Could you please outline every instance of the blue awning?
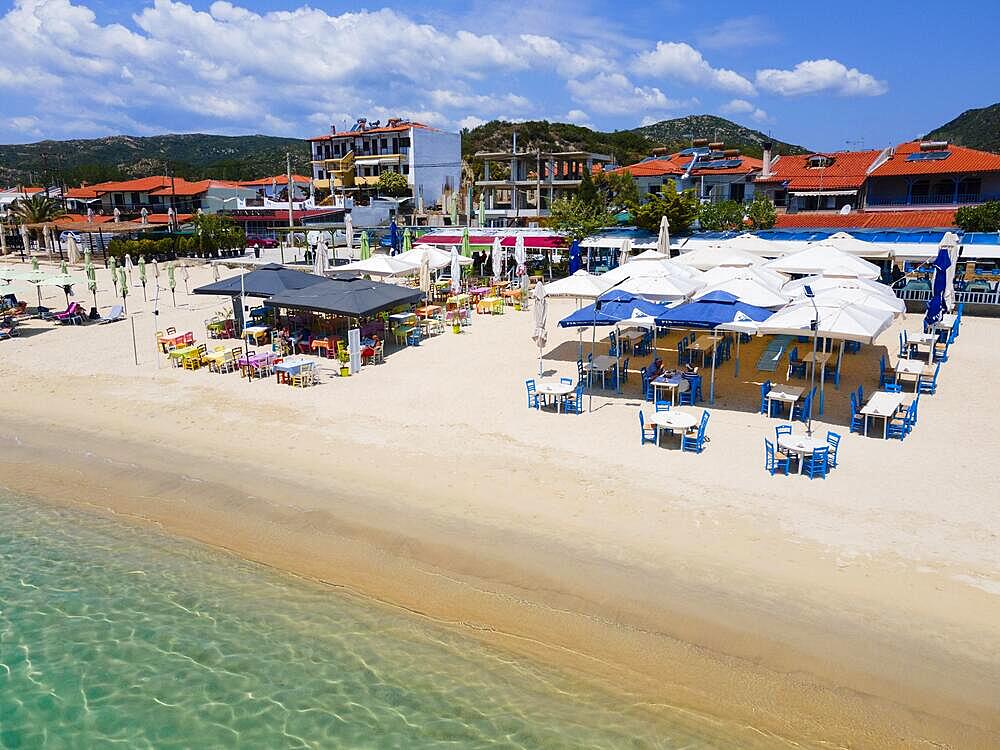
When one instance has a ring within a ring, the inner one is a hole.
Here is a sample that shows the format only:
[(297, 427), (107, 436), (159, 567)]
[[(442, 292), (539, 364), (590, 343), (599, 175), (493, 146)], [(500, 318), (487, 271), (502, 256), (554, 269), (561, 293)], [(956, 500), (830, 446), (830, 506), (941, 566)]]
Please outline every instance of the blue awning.
[(720, 325), (733, 322), (738, 319), (742, 320), (749, 319), (757, 322), (764, 321), (772, 315), (773, 311), (741, 302), (731, 293), (716, 291), (707, 294), (695, 301), (686, 303), (666, 310), (663, 314), (655, 316), (657, 324), (667, 326), (682, 328), (700, 328), (713, 329)]
[(666, 306), (651, 302), (619, 290), (610, 290), (594, 303), (576, 311), (559, 322), (560, 327), (607, 326), (612, 326), (629, 318), (637, 313), (657, 318), (669, 311)]

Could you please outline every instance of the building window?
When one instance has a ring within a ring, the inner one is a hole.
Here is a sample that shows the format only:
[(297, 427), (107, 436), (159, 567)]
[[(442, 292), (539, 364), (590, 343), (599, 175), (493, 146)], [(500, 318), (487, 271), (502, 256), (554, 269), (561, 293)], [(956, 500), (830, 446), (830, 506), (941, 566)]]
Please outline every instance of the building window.
[(407, 175), (409, 175), (410, 171), (409, 164), (403, 164), (402, 169), (402, 174)]
[(958, 191), (960, 198), (966, 201), (971, 201), (979, 200), (981, 192), (981, 178), (966, 178), (959, 181)]
[(745, 184), (741, 183), (730, 183), (729, 198), (732, 200), (739, 202), (743, 202), (745, 197)]
[(384, 150), (388, 148), (388, 140), (387, 138), (383, 138), (382, 140), (381, 138), (381, 148)]
[(831, 166), (834, 160), (830, 157), (819, 155), (809, 156), (807, 162), (808, 168), (823, 168)]
[(411, 145), (409, 137), (401, 137), (399, 140), (399, 147), (408, 147)]
[(929, 180), (923, 179), (922, 180), (918, 180), (912, 183), (911, 190), (911, 196), (914, 198), (925, 198), (929, 195), (930, 189), (930, 184)]

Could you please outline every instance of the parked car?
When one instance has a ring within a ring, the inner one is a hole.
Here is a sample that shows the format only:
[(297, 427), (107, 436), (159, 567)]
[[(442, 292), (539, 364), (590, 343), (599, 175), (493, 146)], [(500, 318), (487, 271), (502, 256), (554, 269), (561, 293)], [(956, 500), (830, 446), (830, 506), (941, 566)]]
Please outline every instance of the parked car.
[(271, 237), (252, 235), (248, 235), (246, 238), (246, 246), (251, 247), (258, 246), (262, 248), (274, 248), (278, 247), (278, 241)]

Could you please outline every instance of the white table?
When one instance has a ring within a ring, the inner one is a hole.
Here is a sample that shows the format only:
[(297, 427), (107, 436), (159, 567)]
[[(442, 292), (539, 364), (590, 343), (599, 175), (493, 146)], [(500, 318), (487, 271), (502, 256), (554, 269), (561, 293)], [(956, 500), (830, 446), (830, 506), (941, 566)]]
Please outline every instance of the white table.
[(861, 409), (861, 413), (865, 416), (864, 435), (867, 436), (868, 417), (874, 417), (882, 418), (884, 424), (883, 439), (887, 438), (887, 429), (888, 421), (898, 412), (903, 400), (903, 394), (880, 391), (873, 394), (865, 406)]
[(585, 370), (589, 372), (600, 372), (602, 379), (602, 388), (605, 388), (605, 378), (607, 371), (616, 365), (618, 360), (614, 357), (607, 355), (599, 355), (594, 357), (592, 362), (588, 362), (584, 363)]
[(914, 345), (918, 347), (928, 346), (929, 354), (929, 363), (933, 363), (934, 353), (934, 345), (937, 339), (936, 335), (931, 333), (917, 333), (904, 331), (904, 340), (907, 346)]
[(696, 416), (687, 412), (672, 409), (668, 411), (655, 412), (650, 416), (646, 416), (646, 421), (657, 428), (657, 445), (660, 445), (661, 435), (661, 430), (666, 429), (677, 432), (683, 432), (697, 426), (699, 418)]
[(656, 391), (660, 388), (671, 389), (671, 403), (676, 406), (679, 393), (686, 392), (690, 387), (690, 382), (680, 374), (667, 378), (662, 377), (654, 379), (652, 384), (654, 389), (654, 403), (656, 400)]
[(899, 382), (900, 376), (905, 376), (912, 377), (917, 384), (922, 377), (933, 377), (933, 368), (929, 367), (926, 363), (920, 360), (903, 358), (898, 360), (895, 369), (895, 376), (896, 382)]
[(945, 314), (933, 327), (937, 329), (949, 330), (952, 329), (957, 319), (956, 314)]
[(557, 380), (548, 379), (539, 381), (536, 385), (536, 393), (540, 395), (558, 397), (557, 406), (557, 411), (561, 411), (562, 402), (565, 397), (574, 391), (576, 387), (575, 383), (567, 383)]
[(825, 377), (825, 373), (826, 365), (832, 355), (831, 353), (818, 351), (816, 352), (809, 352), (801, 358), (803, 363), (811, 364), (814, 371), (817, 364), (820, 366), (821, 374), (821, 379)]
[(789, 405), (789, 419), (791, 419), (794, 404), (801, 398), (804, 388), (800, 386), (796, 386), (785, 384), (773, 385), (766, 397), (768, 408), (768, 416), (771, 416), (771, 402), (776, 401), (780, 403)]
[(795, 453), (799, 455), (799, 473), (802, 474), (804, 467), (804, 457), (812, 454), (815, 450), (829, 445), (826, 440), (805, 436), (790, 434), (784, 434), (779, 437), (777, 441), (779, 447), (786, 453)]

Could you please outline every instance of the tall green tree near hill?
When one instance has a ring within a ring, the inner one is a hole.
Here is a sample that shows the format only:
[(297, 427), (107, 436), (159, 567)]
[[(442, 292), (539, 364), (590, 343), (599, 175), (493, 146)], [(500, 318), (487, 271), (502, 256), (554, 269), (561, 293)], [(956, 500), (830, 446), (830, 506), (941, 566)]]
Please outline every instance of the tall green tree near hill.
[(29, 197), (21, 198), (13, 202), (11, 206), (11, 213), (19, 224), (35, 224), (49, 222), (63, 215), (65, 211), (60, 203), (55, 199), (42, 193), (38, 193)]
[(640, 199), (637, 185), (630, 172), (599, 172), (593, 177), (594, 186), (610, 210), (614, 212), (625, 210), (634, 213), (640, 203)]
[(640, 228), (657, 233), (663, 215), (667, 217), (672, 234), (686, 231), (699, 215), (698, 199), (692, 190), (686, 190), (678, 193), (673, 182), (669, 181), (662, 187), (660, 193), (650, 193), (635, 211), (635, 224)]
[(578, 194), (571, 198), (563, 198), (555, 200), (550, 207), (550, 216), (544, 221), (547, 226), (563, 233), (575, 240), (579, 240), (615, 223), (614, 217), (607, 209), (603, 202), (598, 200), (586, 201)]
[(398, 197), (407, 196), (412, 193), (405, 176), (399, 173), (390, 171), (384, 171), (379, 175), (378, 184), (378, 192), (382, 195), (393, 197)]
[(198, 250), (205, 252), (212, 252), (222, 249), (231, 249), (245, 247), (246, 241), (244, 230), (230, 218), (219, 214), (199, 214), (194, 217), (192, 222), (196, 229), (198, 246)]
[(965, 232), (1000, 232), (1000, 201), (991, 201), (975, 206), (965, 206), (957, 210), (955, 217), (955, 224)]
[(711, 231), (756, 230), (773, 228), (776, 221), (776, 210), (772, 203), (763, 195), (757, 195), (748, 205), (730, 200), (703, 204), (700, 208), (698, 219), (701, 229)]

